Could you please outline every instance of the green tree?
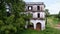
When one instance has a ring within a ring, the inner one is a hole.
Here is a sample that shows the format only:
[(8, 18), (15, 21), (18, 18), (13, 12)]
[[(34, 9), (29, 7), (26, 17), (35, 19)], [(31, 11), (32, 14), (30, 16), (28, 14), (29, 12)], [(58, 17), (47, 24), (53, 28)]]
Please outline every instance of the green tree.
[(48, 11), (50, 10), (46, 9), (45, 10), (46, 21), (46, 25), (47, 23), (47, 17), (48, 17), (50, 13)]
[[(20, 14), (20, 13), (25, 11), (25, 2), (22, 0), (0, 0), (0, 27), (1, 25), (0, 29), (0, 33), (3, 34), (14, 34), (18, 32), (19, 31), (23, 30), (27, 19), (31, 18), (30, 17), (28, 14), (28, 16), (25, 14)], [(7, 16), (6, 7), (5, 8), (6, 4), (11, 8), (10, 11), (11, 11), (11, 15), (9, 16)], [(26, 17), (27, 17), (27, 18), (26, 19)]]
[(46, 9), (45, 10), (46, 16), (49, 16), (50, 13), (48, 11), (50, 10)]
[(60, 19), (60, 10), (58, 15), (59, 21)]

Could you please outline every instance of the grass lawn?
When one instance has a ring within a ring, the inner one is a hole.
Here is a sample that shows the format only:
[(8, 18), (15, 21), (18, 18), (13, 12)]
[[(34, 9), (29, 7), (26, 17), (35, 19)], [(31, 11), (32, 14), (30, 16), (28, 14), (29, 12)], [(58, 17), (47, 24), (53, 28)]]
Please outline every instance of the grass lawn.
[(53, 16), (49, 17), (47, 17), (47, 26), (52, 27), (53, 26), (57, 26), (55, 25), (59, 24), (59, 19)]
[(48, 16), (47, 21), (52, 23), (57, 24), (59, 23), (59, 19), (52, 16), (53, 17), (49, 17)]
[(42, 31), (30, 30), (31, 29), (25, 30), (19, 34), (60, 34), (60, 30), (55, 29), (53, 28), (47, 27), (46, 29)]

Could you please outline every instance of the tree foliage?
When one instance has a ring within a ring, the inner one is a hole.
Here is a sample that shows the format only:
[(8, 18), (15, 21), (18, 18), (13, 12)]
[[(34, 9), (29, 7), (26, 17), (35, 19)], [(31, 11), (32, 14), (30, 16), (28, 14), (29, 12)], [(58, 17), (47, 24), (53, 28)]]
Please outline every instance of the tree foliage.
[(60, 19), (60, 10), (58, 15), (59, 21)]
[(48, 11), (50, 10), (46, 9), (45, 10), (46, 16), (49, 16), (50, 13)]
[[(25, 2), (22, 0), (0, 0), (0, 33), (3, 34), (14, 34), (19, 31), (23, 30), (27, 19), (31, 18), (30, 17), (28, 14), (28, 16), (25, 14), (21, 14), (19, 13), (24, 12), (25, 8)], [(10, 6), (11, 10), (10, 8), (11, 14), (10, 16), (7, 16), (6, 8), (5, 4), (6, 6), (6, 4)], [(27, 17), (27, 18), (26, 19), (26, 17)]]

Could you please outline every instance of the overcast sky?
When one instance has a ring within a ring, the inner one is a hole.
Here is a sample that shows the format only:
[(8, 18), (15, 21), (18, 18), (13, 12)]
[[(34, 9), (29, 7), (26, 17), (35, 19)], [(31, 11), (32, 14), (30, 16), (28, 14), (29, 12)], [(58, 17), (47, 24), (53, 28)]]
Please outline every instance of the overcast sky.
[(26, 2), (45, 2), (43, 3), (47, 6), (44, 8), (49, 9), (49, 12), (52, 14), (58, 14), (60, 10), (60, 0), (23, 0)]

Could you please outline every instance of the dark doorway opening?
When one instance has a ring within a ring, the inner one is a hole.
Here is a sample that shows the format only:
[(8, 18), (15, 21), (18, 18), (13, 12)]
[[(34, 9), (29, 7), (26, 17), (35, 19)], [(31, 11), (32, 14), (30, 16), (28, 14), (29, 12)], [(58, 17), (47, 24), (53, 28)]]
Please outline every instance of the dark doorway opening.
[(38, 18), (40, 18), (40, 13), (38, 13)]
[(37, 6), (37, 10), (40, 10), (40, 6)]
[(41, 30), (41, 23), (37, 23), (36, 26), (36, 30)]

